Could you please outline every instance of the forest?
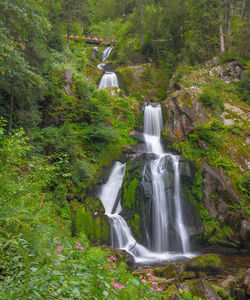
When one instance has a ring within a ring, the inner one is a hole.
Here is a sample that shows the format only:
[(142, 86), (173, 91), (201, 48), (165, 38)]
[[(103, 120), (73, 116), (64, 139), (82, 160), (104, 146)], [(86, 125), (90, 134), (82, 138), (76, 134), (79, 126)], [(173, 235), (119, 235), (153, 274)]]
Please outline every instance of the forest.
[[(250, 174), (249, 148), (250, 90), (250, 21), (249, 16), (250, 2), (245, 0), (0, 0), (0, 294), (0, 299), (152, 299), (188, 300), (247, 299), (250, 295)], [(158, 214), (153, 203), (161, 179), (165, 202), (158, 211), (165, 211), (168, 196), (177, 203), (159, 225), (155, 225)], [(134, 243), (133, 247), (121, 244), (117, 230), (119, 222)], [(166, 252), (180, 254), (181, 259), (156, 259)], [(142, 248), (154, 254), (154, 262), (147, 260), (140, 252)], [(112, 193), (104, 194), (112, 180), (116, 193), (111, 202)], [(156, 117), (152, 132), (147, 121)], [(114, 205), (108, 211), (104, 198)], [(162, 171), (165, 177), (159, 177)]]

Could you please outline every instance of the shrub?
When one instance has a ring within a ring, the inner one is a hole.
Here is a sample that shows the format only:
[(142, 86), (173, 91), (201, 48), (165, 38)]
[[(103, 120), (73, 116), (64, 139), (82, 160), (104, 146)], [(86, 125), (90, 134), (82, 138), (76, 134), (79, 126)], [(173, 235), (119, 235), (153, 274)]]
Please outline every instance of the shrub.
[(241, 99), (250, 105), (250, 70), (246, 70), (242, 75), (242, 79), (237, 84), (238, 91), (240, 94)]
[(200, 101), (207, 107), (209, 107), (213, 109), (214, 111), (218, 112), (222, 112), (224, 108), (223, 100), (221, 98), (218, 93), (212, 90), (204, 90), (200, 97)]

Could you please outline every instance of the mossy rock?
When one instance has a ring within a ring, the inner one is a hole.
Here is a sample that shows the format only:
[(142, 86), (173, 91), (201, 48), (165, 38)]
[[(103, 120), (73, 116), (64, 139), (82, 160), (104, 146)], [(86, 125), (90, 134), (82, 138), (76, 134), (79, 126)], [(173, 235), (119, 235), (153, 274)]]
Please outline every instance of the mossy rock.
[(196, 276), (195, 272), (191, 271), (184, 271), (181, 276), (181, 281), (195, 279), (196, 277)]
[(109, 241), (109, 221), (108, 217), (104, 213), (104, 209), (102, 204), (98, 198), (86, 198), (83, 204), (76, 201), (71, 201), (72, 213), (72, 225), (74, 234), (79, 234), (80, 232), (84, 232), (92, 243), (97, 245), (98, 244), (107, 244)]
[(172, 263), (163, 268), (155, 268), (153, 272), (155, 276), (163, 277), (167, 279), (175, 278), (179, 278), (183, 272), (184, 270), (184, 263), (180, 262), (174, 262), (176, 263)]
[(186, 271), (193, 271), (197, 273), (199, 272), (203, 272), (207, 274), (220, 274), (223, 270), (221, 259), (216, 255), (214, 254), (206, 254), (201, 256), (193, 258), (186, 263), (185, 268)]

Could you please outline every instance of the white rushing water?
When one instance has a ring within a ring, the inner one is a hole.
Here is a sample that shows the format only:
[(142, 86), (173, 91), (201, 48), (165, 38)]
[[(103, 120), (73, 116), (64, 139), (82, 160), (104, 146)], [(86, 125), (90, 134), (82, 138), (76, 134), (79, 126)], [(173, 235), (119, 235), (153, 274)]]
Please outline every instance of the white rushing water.
[[(104, 71), (104, 75), (102, 77), (100, 81), (99, 86), (100, 89), (104, 89), (110, 87), (115, 87), (119, 88), (119, 85), (117, 75), (113, 72), (106, 72), (105, 69), (105, 63), (98, 64), (98, 68)], [(102, 51), (102, 60), (103, 62), (107, 60), (113, 48), (110, 46), (108, 47)]]
[[(160, 137), (163, 124), (162, 118), (162, 114), (160, 105), (152, 105), (150, 104), (145, 107), (144, 118), (144, 133), (145, 141), (148, 153), (153, 153), (157, 156), (150, 163), (153, 191), (152, 216), (153, 216), (152, 233), (152, 251), (146, 248), (135, 240), (129, 227), (124, 219), (120, 214), (122, 208), (119, 193), (125, 172), (126, 165), (116, 161), (107, 183), (103, 185), (99, 197), (103, 203), (105, 210), (111, 221), (111, 240), (112, 246), (125, 250), (133, 256), (136, 263), (143, 264), (174, 260), (185, 257), (189, 258), (195, 256), (190, 252), (189, 241), (189, 236), (183, 221), (180, 188), (179, 156), (165, 153), (161, 144)], [(174, 183), (172, 191), (166, 192), (166, 178), (171, 181), (171, 175), (166, 166), (166, 159), (172, 166), (173, 177), (172, 179)]]
[(113, 72), (106, 72), (103, 76), (100, 81), (99, 86), (100, 89), (104, 89), (108, 87), (115, 87), (119, 88), (118, 80), (116, 74)]
[(112, 51), (113, 47), (110, 46), (108, 47), (102, 51), (102, 60), (103, 62), (107, 60), (110, 55), (111, 51)]

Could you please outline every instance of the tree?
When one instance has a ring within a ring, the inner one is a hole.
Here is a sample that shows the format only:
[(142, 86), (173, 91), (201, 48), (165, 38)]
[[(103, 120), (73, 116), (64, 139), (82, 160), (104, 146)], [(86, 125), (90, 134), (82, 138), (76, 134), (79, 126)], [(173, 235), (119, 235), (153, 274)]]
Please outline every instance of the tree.
[[(41, 77), (30, 62), (30, 56), (27, 56), (26, 49), (31, 49), (34, 38), (42, 38), (49, 29), (49, 23), (45, 17), (41, 1), (29, 0), (12, 1), (0, 0), (1, 19), (0, 26), (0, 38), (1, 42), (0, 55), (0, 69), (1, 75), (0, 82), (1, 90), (5, 92), (9, 97), (9, 121), (8, 130), (12, 131), (12, 125), (14, 105), (15, 98), (18, 97), (25, 103), (26, 94), (32, 90), (34, 86), (39, 86), (43, 83)], [(23, 104), (27, 106), (27, 103)]]
[(71, 31), (71, 23), (77, 21), (81, 23), (86, 23), (88, 19), (87, 14), (87, 4), (86, 0), (62, 0), (61, 4), (62, 12), (61, 16), (64, 23), (66, 23), (67, 29), (67, 48), (69, 48), (70, 35)]
[(140, 32), (140, 40), (141, 46), (143, 45), (144, 41), (144, 30), (143, 15), (143, 0), (139, 0), (140, 14), (140, 27), (141, 25)]

